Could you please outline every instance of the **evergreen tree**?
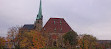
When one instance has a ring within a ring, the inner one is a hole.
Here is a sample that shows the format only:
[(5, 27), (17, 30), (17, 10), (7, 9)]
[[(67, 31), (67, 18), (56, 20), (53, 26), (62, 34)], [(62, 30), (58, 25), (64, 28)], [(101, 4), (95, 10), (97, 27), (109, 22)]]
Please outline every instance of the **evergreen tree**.
[(71, 32), (67, 32), (63, 37), (63, 39), (65, 46), (70, 48), (71, 49), (74, 47), (75, 48), (77, 44), (77, 33), (73, 31), (69, 31)]

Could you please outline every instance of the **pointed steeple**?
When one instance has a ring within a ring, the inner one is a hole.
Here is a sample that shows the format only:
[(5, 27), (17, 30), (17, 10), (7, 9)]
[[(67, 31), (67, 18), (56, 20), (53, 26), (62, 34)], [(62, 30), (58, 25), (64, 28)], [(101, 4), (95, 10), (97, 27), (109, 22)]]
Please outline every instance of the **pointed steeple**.
[(42, 5), (41, 0), (40, 1), (39, 11), (36, 19), (37, 20), (38, 19), (42, 19)]

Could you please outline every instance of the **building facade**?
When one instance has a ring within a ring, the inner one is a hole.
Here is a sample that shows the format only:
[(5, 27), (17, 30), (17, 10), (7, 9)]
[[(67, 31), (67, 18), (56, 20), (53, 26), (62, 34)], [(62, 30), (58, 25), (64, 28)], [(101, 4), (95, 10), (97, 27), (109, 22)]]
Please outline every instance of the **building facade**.
[(36, 20), (34, 24), (26, 24), (21, 28), (21, 32), (27, 31), (34, 30), (38, 31), (44, 34), (44, 36), (47, 36), (48, 37), (47, 42), (47, 46), (64, 46), (62, 36), (66, 33), (70, 31), (73, 31), (66, 21), (65, 22), (64, 18), (50, 18), (44, 26), (43, 25), (43, 21), (42, 8), (42, 4), (41, 0), (40, 0), (40, 4), (39, 11), (37, 15)]
[(73, 31), (71, 28), (64, 19), (65, 18), (50, 18), (42, 29), (42, 32), (47, 35), (48, 35), (48, 39), (49, 43), (48, 41), (48, 46), (58, 46), (59, 47), (64, 46), (62, 37), (63, 37), (64, 34), (70, 31)]

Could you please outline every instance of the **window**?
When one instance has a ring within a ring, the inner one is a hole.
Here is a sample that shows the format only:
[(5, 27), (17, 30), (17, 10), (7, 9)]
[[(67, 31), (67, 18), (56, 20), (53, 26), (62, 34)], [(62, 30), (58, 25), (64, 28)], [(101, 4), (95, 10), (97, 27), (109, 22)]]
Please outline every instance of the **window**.
[(38, 22), (39, 24), (39, 21)]
[(60, 21), (60, 26), (62, 23), (60, 19)]
[(62, 31), (62, 27), (60, 30)]
[(55, 42), (54, 40), (53, 45), (56, 46), (56, 41)]
[(54, 19), (54, 23), (55, 25), (55, 21)]
[(53, 30), (56, 31), (56, 28)]
[(62, 23), (60, 19), (60, 25)]

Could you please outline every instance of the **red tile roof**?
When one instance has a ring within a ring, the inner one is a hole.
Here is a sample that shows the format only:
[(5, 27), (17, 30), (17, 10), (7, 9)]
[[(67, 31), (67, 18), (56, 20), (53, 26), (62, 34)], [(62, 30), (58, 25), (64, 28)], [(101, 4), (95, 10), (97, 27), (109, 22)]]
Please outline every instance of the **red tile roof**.
[(73, 30), (71, 28), (63, 18), (50, 18), (43, 28), (42, 30), (46, 31), (50, 33), (65, 33), (71, 31), (69, 30)]

